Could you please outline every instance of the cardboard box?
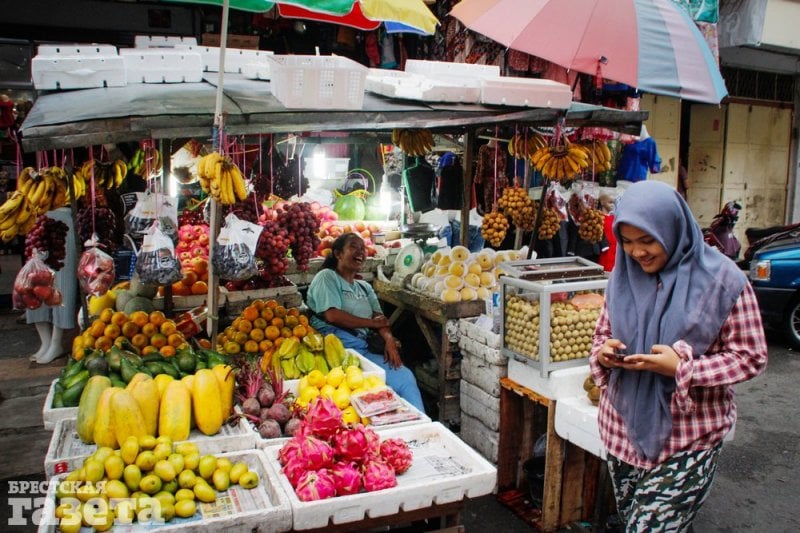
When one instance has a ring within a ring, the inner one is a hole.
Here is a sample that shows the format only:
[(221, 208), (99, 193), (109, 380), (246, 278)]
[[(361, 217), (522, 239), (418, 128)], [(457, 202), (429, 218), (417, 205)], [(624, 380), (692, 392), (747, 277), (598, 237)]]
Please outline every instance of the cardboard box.
[[(260, 37), (256, 35), (249, 35), (227, 34), (227, 47), (257, 50), (259, 47), (259, 41)], [(203, 33), (201, 37), (201, 44), (204, 46), (211, 46), (216, 47), (220, 46), (221, 39), (219, 34)]]

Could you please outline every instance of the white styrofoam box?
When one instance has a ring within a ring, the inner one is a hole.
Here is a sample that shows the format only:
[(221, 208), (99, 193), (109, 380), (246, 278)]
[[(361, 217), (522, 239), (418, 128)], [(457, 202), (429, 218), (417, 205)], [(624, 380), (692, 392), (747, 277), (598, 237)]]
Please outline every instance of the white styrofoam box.
[(481, 421), (462, 412), (459, 436), (461, 439), (480, 453), (488, 460), (494, 464), (497, 464), (499, 452), (499, 432), (490, 430)]
[[(199, 503), (195, 515), (185, 518), (175, 518), (163, 524), (134, 522), (131, 526), (115, 526), (114, 531), (138, 532), (153, 531), (170, 531), (214, 533), (220, 531), (243, 531), (265, 533), (277, 533), (291, 530), (292, 521), (292, 511), (287, 494), (271, 474), (264, 455), (260, 450), (246, 450), (234, 452), (215, 454), (218, 458), (227, 458), (233, 463), (242, 462), (259, 475), (259, 483), (254, 489), (245, 489), (237, 484), (232, 484), (226, 492), (216, 492), (216, 500), (212, 503)], [(38, 533), (56, 533), (57, 523), (54, 517), (57, 483), (50, 483), (39, 525)], [(60, 481), (64, 476), (60, 475), (53, 479)], [(82, 531), (92, 531), (83, 527)]]
[(509, 361), (508, 368), (508, 377), (517, 383), (547, 398), (555, 400), (577, 396), (584, 394), (583, 383), (590, 373), (589, 364), (561, 369), (550, 372), (549, 377), (542, 377), (539, 370), (512, 357)]
[(364, 89), (367, 68), (357, 62), (340, 56), (273, 55), (266, 58), (270, 63), (272, 93), (286, 108), (341, 109), (361, 109), (363, 105)]
[(406, 61), (405, 70), (407, 72), (421, 75), (425, 77), (443, 80), (449, 80), (458, 83), (465, 83), (476, 87), (480, 87), (480, 79), (485, 78), (500, 77), (500, 71), (499, 66), (493, 65), (485, 65), (409, 59)]
[(400, 71), (370, 68), (368, 72), (365, 83), (366, 90), (389, 97), (432, 102), (444, 102), (477, 103), (480, 99), (480, 88), (466, 84), (459, 84), (449, 81), (429, 79), (421, 75)]
[[(97, 450), (97, 445), (83, 443), (77, 433), (77, 418), (66, 418), (58, 421), (55, 426), (44, 462), (45, 474), (48, 479), (55, 475), (67, 472), (81, 465), (84, 459)], [(257, 434), (253, 429), (251, 424), (241, 418), (235, 426), (224, 424), (218, 434), (209, 437), (196, 430), (192, 430), (188, 440), (197, 444), (201, 454), (213, 454), (251, 449), (255, 448)]]
[[(242, 73), (243, 68), (246, 64), (263, 62), (265, 57), (274, 54), (270, 51), (254, 50), (235, 48), (226, 48), (224, 71), (227, 73)], [(176, 48), (182, 48), (194, 51), (200, 54), (204, 72), (219, 72), (220, 48), (218, 47), (197, 45), (177, 45)]]
[(126, 70), (126, 78), (129, 83), (183, 83), (200, 82), (204, 78), (200, 53), (194, 51), (180, 48), (127, 48), (119, 51), (124, 61)]
[(54, 408), (52, 405), (55, 395), (56, 386), (59, 380), (57, 377), (52, 383), (44, 402), (42, 412), (44, 429), (53, 430), (58, 421), (67, 418), (77, 418), (78, 407), (70, 407)]
[(480, 358), (471, 356), (466, 352), (462, 352), (463, 358), (461, 364), (461, 378), (472, 385), (477, 387), (492, 397), (499, 398), (500, 394), (500, 379), (507, 376), (508, 373), (507, 366), (503, 366), (487, 364)]
[(378, 430), (381, 439), (402, 438), (407, 442), (413, 454), (412, 465), (407, 471), (397, 477), (398, 485), (393, 488), (315, 501), (303, 502), (298, 499), (286, 476), (282, 472), (277, 456), (281, 446), (275, 445), (264, 449), (272, 477), (280, 480), (280, 484), (288, 495), (292, 509), (294, 530), (301, 530), (326, 527), (329, 523), (341, 524), (359, 521), (366, 517), (375, 518), (429, 507), (434, 504), (443, 504), (460, 501), (465, 497), (474, 498), (491, 493), (496, 485), (497, 472), (494, 466), (439, 422), (398, 428)]
[(197, 40), (195, 37), (181, 36), (144, 35), (143, 35), (136, 35), (134, 38), (134, 44), (135, 48), (170, 48), (178, 46), (197, 46)]
[(500, 349), (488, 346), (480, 341), (468, 337), (460, 336), (459, 345), (461, 351), (481, 360), (486, 364), (507, 367), (508, 363), (508, 357), (502, 353)]
[(126, 77), (124, 59), (118, 55), (116, 47), (108, 45), (84, 45), (78, 46), (40, 45), (31, 63), (31, 72), (35, 88), (39, 90), (48, 89), (75, 89), (105, 87), (117, 87), (126, 85)]
[(463, 335), (480, 342), (491, 348), (499, 349), (502, 345), (499, 333), (495, 333), (488, 329), (476, 326), (476, 323), (479, 317), (469, 317), (460, 319), (459, 326)]
[(556, 402), (555, 411), (555, 429), (557, 434), (564, 439), (595, 455), (604, 459), (606, 458), (606, 450), (600, 438), (597, 419), (599, 410), (596, 406), (592, 405), (585, 393), (581, 395), (560, 399)]
[[(362, 372), (364, 376), (377, 375), (385, 382), (386, 377), (386, 373), (384, 369), (353, 349), (346, 349), (347, 352), (356, 355), (361, 363)], [(284, 380), (284, 389), (289, 391), (296, 396), (298, 392), (299, 379), (292, 380)]]
[(485, 78), (481, 80), (481, 102), (487, 104), (565, 109), (569, 108), (572, 100), (572, 92), (568, 85), (550, 80), (544, 79), (509, 77), (499, 77), (493, 78)]
[(499, 397), (494, 397), (477, 387), (462, 379), (460, 386), (460, 406), (462, 412), (479, 420), (490, 429), (494, 431), (499, 430), (500, 420), (500, 401)]

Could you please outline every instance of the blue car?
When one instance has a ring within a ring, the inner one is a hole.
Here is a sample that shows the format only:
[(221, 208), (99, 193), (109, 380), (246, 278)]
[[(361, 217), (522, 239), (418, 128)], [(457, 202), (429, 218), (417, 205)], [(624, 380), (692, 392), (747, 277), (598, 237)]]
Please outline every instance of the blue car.
[(749, 277), (758, 299), (764, 323), (783, 332), (792, 346), (800, 350), (800, 237), (791, 237), (772, 242), (756, 251), (749, 265)]

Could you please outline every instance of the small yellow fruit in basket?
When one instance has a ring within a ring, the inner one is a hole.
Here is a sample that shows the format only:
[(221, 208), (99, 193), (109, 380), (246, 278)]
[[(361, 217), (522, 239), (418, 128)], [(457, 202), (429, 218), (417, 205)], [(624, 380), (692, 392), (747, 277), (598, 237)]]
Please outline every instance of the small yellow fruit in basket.
[(342, 410), (342, 422), (345, 424), (356, 424), (360, 422), (360, 417), (354, 407), (351, 405)]
[(339, 387), (343, 380), (345, 376), (344, 371), (340, 365), (331, 369), (328, 373), (326, 377), (326, 383), (331, 386), (335, 388)]
[(446, 303), (455, 303), (461, 301), (461, 295), (460, 290), (456, 289), (448, 288), (441, 293), (441, 299)]
[(471, 301), (477, 299), (477, 294), (474, 288), (469, 287), (465, 287), (460, 290), (461, 301)]

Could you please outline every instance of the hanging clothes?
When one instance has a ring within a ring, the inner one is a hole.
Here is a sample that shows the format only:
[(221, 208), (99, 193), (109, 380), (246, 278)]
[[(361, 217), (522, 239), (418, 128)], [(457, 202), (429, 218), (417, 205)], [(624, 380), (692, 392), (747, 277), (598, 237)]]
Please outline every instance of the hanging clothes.
[(616, 178), (618, 180), (624, 180), (635, 182), (646, 180), (649, 172), (654, 173), (660, 172), (661, 164), (661, 160), (657, 150), (656, 142), (650, 137), (629, 144), (623, 148), (618, 167)]
[(446, 210), (457, 210), (462, 208), (463, 202), (463, 168), (459, 159), (456, 155), (451, 152), (447, 152), (440, 158), (438, 168), (439, 177), (438, 184), (437, 205), (439, 209)]
[[(475, 179), (476, 184), (483, 184), (483, 212), (490, 212), (494, 206), (495, 200), (499, 198), (504, 188), (508, 186), (508, 180), (506, 172), (506, 158), (507, 150), (487, 144), (480, 147), (478, 151), (477, 164)], [(495, 192), (495, 182), (497, 190)]]
[(411, 211), (416, 212), (426, 212), (435, 208), (434, 198), (436, 179), (436, 171), (425, 160), (418, 158), (416, 163), (403, 171), (403, 178), (406, 189)]

